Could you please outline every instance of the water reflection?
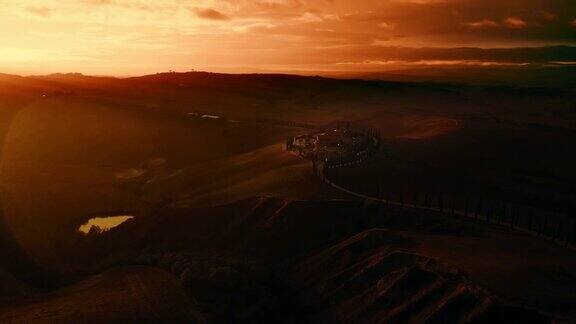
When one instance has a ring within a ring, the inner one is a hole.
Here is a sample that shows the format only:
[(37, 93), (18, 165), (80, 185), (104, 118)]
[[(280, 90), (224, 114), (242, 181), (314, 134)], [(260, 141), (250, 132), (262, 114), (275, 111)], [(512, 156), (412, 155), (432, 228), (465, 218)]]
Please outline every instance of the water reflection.
[[(84, 234), (88, 234), (91, 230), (94, 231), (100, 232), (109, 230), (120, 225), (134, 216), (124, 215), (118, 215), (120, 216), (96, 217), (91, 219), (84, 224), (80, 226), (78, 230)], [(91, 229), (95, 226), (94, 230)]]

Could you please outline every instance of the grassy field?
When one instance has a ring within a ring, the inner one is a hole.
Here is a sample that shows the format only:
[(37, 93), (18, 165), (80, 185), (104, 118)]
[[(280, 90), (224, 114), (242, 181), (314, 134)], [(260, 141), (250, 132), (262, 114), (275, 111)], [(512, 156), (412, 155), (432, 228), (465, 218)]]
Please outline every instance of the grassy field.
[[(576, 162), (574, 156), (570, 154), (570, 142), (576, 139), (575, 132), (559, 129), (512, 125), (491, 120), (460, 119), (456, 127), (444, 121), (426, 127), (425, 138), (416, 138), (423, 133), (416, 131), (406, 134), (400, 130), (400, 136), (383, 131), (385, 138), (381, 156), (367, 164), (339, 172), (341, 181), (359, 190), (377, 194), (376, 183), (381, 183), (381, 194), (398, 196), (403, 194), (406, 199), (412, 200), (415, 193), (422, 200), (426, 194), (456, 199), (461, 203), (467, 198), (478, 200), (513, 203), (572, 215), (576, 207), (576, 197), (573, 192), (576, 175), (573, 166)], [(379, 122), (370, 120), (369, 125), (377, 126)], [(369, 183), (363, 179), (373, 179)]]
[[(312, 276), (308, 263), (335, 270), (330, 275), (347, 277), (350, 268), (364, 270), (362, 261), (397, 250), (440, 261), (458, 269), (483, 293), (472, 293), (475, 308), (462, 317), (481, 312), (491, 291), (506, 300), (519, 301), (526, 295), (537, 309), (564, 316), (574, 316), (565, 300), (573, 300), (574, 254), (541, 239), (501, 229), (403, 211), (369, 211), (313, 178), (311, 164), (282, 149), (285, 139), (311, 130), (256, 120), (293, 121), (327, 128), (342, 120), (379, 129), (384, 141), (378, 157), (339, 174), (349, 188), (370, 191), (379, 185), (388, 194), (440, 194), (448, 196), (505, 200), (572, 215), (576, 209), (574, 159), (571, 154), (576, 117), (572, 104), (575, 94), (571, 88), (532, 88), (504, 85), (497, 86), (345, 80), (279, 75), (228, 75), (191, 73), (187, 74), (160, 74), (131, 79), (95, 78), (78, 75), (31, 77), (0, 76), (0, 125), (3, 136), (0, 171), (3, 213), (0, 234), (11, 239), (0, 242), (0, 249), (12, 248), (0, 264), (0, 277), (8, 283), (0, 287), (3, 296), (25, 295), (6, 304), (1, 320), (47, 319), (81, 321), (87, 318), (113, 320), (131, 317), (164, 318), (172, 313), (179, 318), (203, 319), (188, 297), (197, 293), (204, 301), (200, 308), (214, 315), (218, 305), (226, 305), (227, 320), (243, 302), (228, 300), (230, 280), (241, 287), (237, 297), (243, 301), (254, 291), (265, 300), (277, 295), (277, 304), (250, 305), (254, 319), (277, 310), (279, 304), (306, 303), (283, 285), (307, 287), (307, 293), (323, 295), (324, 291), (306, 281), (331, 282), (334, 278)], [(116, 266), (134, 261), (135, 256), (176, 252), (184, 254), (198, 289), (180, 290), (175, 278), (153, 268)], [(90, 217), (119, 211), (134, 214), (135, 218), (100, 237), (83, 237), (76, 228)], [(55, 274), (54, 284), (66, 287), (38, 295), (33, 276), (14, 276), (23, 269), (37, 275), (35, 263)], [(335, 309), (314, 309), (337, 317), (350, 307), (370, 318), (354, 306), (358, 296), (346, 291), (350, 299)], [(103, 300), (122, 300), (129, 298), (129, 304), (104, 314)], [(220, 115), (244, 122), (194, 117), (190, 112)], [(363, 232), (384, 229), (384, 243)], [(18, 255), (25, 268), (8, 267), (12, 255)], [(408, 264), (436, 276), (444, 271)], [(260, 282), (270, 271), (284, 279)], [(458, 279), (448, 285), (466, 286), (465, 295), (474, 290)], [(95, 304), (77, 305), (78, 300), (92, 300)], [(416, 301), (419, 289), (406, 300)], [(379, 292), (358, 289), (367, 296)], [(347, 246), (356, 240), (361, 248)], [(345, 254), (329, 254), (337, 249)]]
[(109, 211), (146, 209), (155, 204), (179, 201), (183, 205), (227, 202), (254, 194), (276, 194), (303, 198), (320, 196), (314, 186), (307, 177), (307, 166), (283, 157), (280, 147), (269, 146), (284, 141), (285, 137), (303, 133), (307, 130), (262, 123), (234, 123), (190, 117), (188, 112), (204, 112), (243, 120), (270, 119), (328, 126), (343, 119), (379, 129), (385, 141), (381, 158), (362, 168), (348, 170), (347, 179), (362, 180), (353, 187), (370, 187), (382, 182), (389, 193), (427, 193), (466, 196), (490, 196), (521, 203), (528, 201), (545, 208), (570, 212), (574, 211), (574, 197), (570, 192), (574, 177), (569, 147), (574, 133), (570, 128), (574, 115), (567, 104), (573, 93), (566, 89), (541, 89), (424, 83), (403, 83), (273, 75), (229, 75), (192, 73), (188, 74), (161, 74), (129, 79), (95, 78), (78, 75), (58, 75), (30, 78), (3, 76), (2, 80), (7, 92), (3, 111), (12, 112), (10, 124), (4, 125), (6, 134), (1, 170), (6, 219), (16, 236), (30, 252), (45, 250), (46, 257), (54, 257), (65, 233), (71, 231), (90, 215)]
[[(137, 210), (149, 208), (152, 204), (140, 195), (141, 181), (152, 180), (145, 177), (136, 178), (137, 185), (125, 180), (122, 175), (131, 170), (147, 170), (146, 176), (158, 176), (171, 173), (204, 162), (232, 156), (281, 141), (296, 130), (260, 124), (242, 124), (200, 119), (174, 114), (162, 114), (152, 111), (127, 110), (73, 98), (64, 100), (58, 98), (39, 101), (20, 110), (12, 120), (4, 142), (1, 170), (5, 217), (18, 240), (33, 254), (41, 254), (43, 259), (57, 257), (58, 246), (67, 232), (71, 232), (90, 215), (118, 210)], [(162, 161), (154, 170), (148, 170), (151, 161)], [(199, 187), (213, 180), (204, 178), (204, 182), (186, 184)]]

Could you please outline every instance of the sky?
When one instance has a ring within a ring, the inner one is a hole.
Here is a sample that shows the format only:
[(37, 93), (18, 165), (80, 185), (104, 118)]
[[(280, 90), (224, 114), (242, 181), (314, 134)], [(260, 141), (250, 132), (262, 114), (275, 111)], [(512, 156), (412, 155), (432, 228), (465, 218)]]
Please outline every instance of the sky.
[(100, 75), (136, 75), (172, 70), (178, 71), (205, 70), (220, 72), (313, 71), (378, 71), (410, 66), (519, 66), (532, 63), (545, 64), (575, 64), (576, 58), (576, 19), (576, 0), (0, 0), (0, 72), (26, 75), (62, 72), (76, 72)]

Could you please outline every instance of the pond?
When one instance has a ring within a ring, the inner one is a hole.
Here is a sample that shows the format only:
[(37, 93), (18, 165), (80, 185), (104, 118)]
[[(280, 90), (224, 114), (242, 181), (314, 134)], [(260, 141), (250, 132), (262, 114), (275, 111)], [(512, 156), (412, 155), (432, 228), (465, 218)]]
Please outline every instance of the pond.
[(85, 234), (89, 233), (93, 226), (99, 227), (102, 231), (106, 231), (118, 226), (130, 219), (134, 217), (129, 215), (120, 215), (116, 216), (110, 216), (96, 217), (92, 218), (78, 228), (79, 231)]

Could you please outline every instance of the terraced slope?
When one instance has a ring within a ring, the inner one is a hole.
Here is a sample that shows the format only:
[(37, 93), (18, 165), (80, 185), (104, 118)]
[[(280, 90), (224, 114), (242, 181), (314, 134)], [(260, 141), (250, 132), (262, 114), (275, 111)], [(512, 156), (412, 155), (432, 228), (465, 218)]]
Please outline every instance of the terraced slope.
[(574, 287), (576, 268), (575, 253), (532, 236), (435, 214), (409, 210), (384, 208), (346, 201), (300, 201), (263, 197), (248, 199), (217, 207), (190, 209), (161, 209), (122, 225), (92, 242), (103, 258), (162, 268), (180, 279), (187, 292), (210, 319), (227, 322), (290, 321), (361, 323), (383, 322), (414, 323), (470, 323), (490, 321), (501, 321), (546, 323), (555, 318), (574, 318)]
[[(532, 311), (504, 304), (497, 298), (471, 282), (455, 268), (444, 265), (434, 259), (413, 253), (389, 248), (385, 244), (393, 234), (386, 230), (370, 230), (354, 236), (308, 259), (300, 265), (299, 277), (304, 281), (311, 292), (309, 298), (321, 310), (315, 320), (325, 322), (329, 321), (363, 323), (483, 323), (493, 321), (503, 322), (546, 323), (550, 320), (547, 317)], [(365, 253), (369, 251), (359, 259), (359, 252)]]

